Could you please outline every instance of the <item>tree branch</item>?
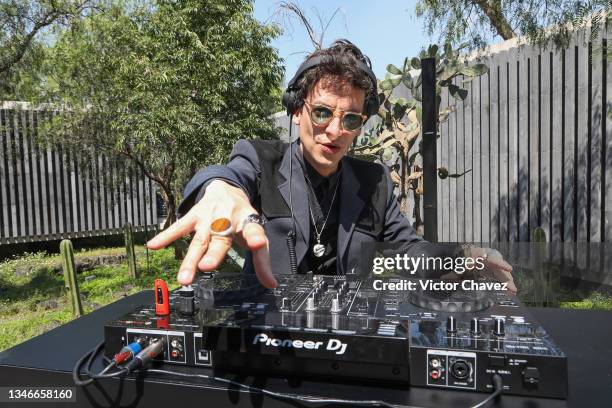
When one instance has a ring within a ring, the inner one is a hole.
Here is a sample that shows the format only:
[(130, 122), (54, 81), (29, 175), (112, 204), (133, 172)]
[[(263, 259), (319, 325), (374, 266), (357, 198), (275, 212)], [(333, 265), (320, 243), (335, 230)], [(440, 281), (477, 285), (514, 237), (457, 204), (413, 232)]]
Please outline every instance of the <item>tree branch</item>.
[(473, 0), (488, 18), (491, 24), (502, 38), (506, 40), (516, 37), (516, 35), (507, 19), (503, 14), (500, 0), (495, 0), (491, 1), (485, 0)]

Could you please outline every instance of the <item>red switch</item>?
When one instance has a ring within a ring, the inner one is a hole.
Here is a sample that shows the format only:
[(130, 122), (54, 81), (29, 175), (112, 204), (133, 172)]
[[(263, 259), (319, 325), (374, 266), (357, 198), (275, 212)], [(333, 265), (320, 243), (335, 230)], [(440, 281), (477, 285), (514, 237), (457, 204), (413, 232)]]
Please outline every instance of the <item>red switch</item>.
[(154, 289), (155, 293), (155, 297), (156, 315), (169, 315), (169, 298), (168, 289), (167, 285), (163, 279), (156, 279)]

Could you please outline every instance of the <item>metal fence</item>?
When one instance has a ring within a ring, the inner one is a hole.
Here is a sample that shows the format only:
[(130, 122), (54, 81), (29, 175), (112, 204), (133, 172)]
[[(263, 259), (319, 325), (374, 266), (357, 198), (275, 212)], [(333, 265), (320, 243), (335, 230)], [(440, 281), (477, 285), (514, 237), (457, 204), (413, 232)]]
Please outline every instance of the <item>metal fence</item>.
[(86, 168), (79, 166), (75, 154), (63, 149), (40, 148), (35, 141), (38, 124), (51, 112), (32, 108), (26, 103), (0, 103), (0, 244), (116, 234), (121, 232), (124, 224), (128, 222), (135, 226), (136, 231), (143, 230), (146, 225), (157, 225), (158, 218), (155, 196), (155, 189), (151, 181), (140, 174), (128, 174), (126, 169), (111, 165), (104, 156), (91, 157)]
[[(575, 34), (569, 47), (563, 50), (550, 49), (540, 50), (531, 46), (500, 46), (507, 49), (489, 55), (484, 61), (490, 68), (489, 73), (463, 84), (470, 91), (466, 100), (458, 101), (442, 92), (441, 110), (453, 105), (456, 109), (440, 127), (441, 136), (437, 154), (439, 165), (449, 168), (452, 173), (471, 170), (466, 176), (438, 182), (438, 235), (441, 241), (529, 241), (536, 226), (543, 227), (550, 242), (603, 242), (612, 240), (612, 127), (611, 106), (608, 96), (612, 94), (612, 75), (606, 55), (610, 33), (605, 31), (592, 44), (584, 31)], [(456, 78), (456, 84), (462, 82), (463, 78)]]

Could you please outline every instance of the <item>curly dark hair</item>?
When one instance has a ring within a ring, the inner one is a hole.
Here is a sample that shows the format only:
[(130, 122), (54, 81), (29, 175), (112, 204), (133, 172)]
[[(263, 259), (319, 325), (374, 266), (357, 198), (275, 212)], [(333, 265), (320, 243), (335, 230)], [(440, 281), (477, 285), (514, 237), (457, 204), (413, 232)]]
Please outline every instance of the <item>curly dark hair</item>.
[(367, 66), (371, 69), (371, 63), (369, 58), (363, 54), (357, 46), (345, 39), (338, 39), (330, 47), (315, 51), (306, 58), (305, 62), (315, 57), (327, 56), (326, 62), (306, 71), (298, 81), (296, 94), (298, 103), (297, 108), (300, 109), (303, 105), (304, 100), (309, 93), (320, 80), (325, 80), (324, 86), (328, 89), (344, 91), (350, 86), (362, 89), (365, 91), (366, 98), (364, 102), (364, 112), (369, 100), (375, 92), (377, 84), (372, 82), (369, 76), (357, 65), (357, 61), (359, 61)]

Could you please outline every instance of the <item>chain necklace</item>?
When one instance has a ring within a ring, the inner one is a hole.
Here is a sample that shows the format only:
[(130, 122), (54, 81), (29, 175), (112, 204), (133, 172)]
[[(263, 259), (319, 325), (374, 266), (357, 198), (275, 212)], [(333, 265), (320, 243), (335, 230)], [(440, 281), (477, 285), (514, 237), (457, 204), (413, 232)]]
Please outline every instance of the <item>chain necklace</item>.
[[(334, 204), (335, 198), (340, 181), (338, 178), (329, 208), (320, 231), (317, 228), (316, 222), (312, 210), (310, 203), (309, 204), (309, 210), (315, 231), (316, 239), (316, 244), (312, 248), (315, 257), (322, 257), (325, 252), (325, 245), (321, 244), (320, 238), (324, 230), (325, 226)], [(316, 199), (316, 195), (309, 182), (308, 184), (314, 196)]]

